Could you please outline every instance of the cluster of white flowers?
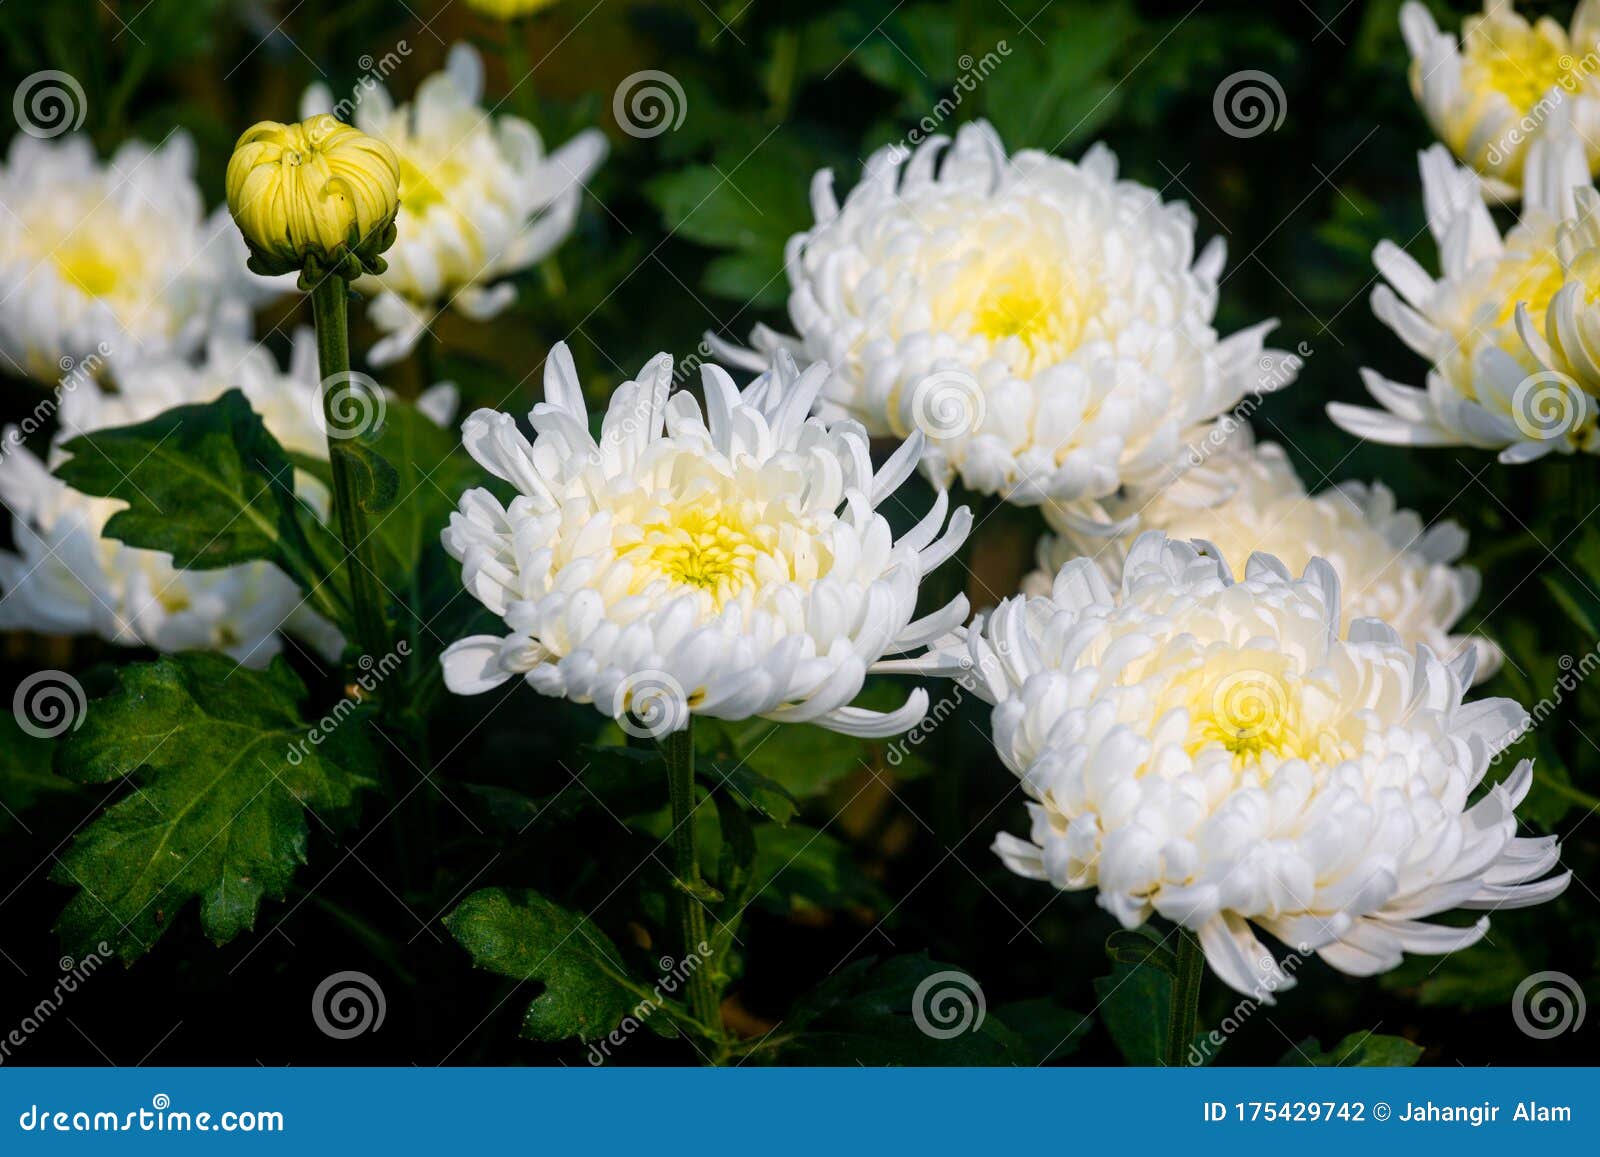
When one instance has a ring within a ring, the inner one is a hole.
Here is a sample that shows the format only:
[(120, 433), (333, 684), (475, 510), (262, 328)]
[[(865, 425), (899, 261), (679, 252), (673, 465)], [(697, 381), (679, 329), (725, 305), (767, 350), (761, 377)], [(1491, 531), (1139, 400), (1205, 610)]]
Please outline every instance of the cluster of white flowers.
[(49, 141), (21, 133), (13, 138), (0, 177), (0, 367), (49, 384), (89, 357), (119, 360), (194, 352), (219, 324), (234, 325), (253, 307), (285, 287), (246, 271), (245, 246), (222, 208), (208, 215), (194, 177), (194, 145), (186, 133), (174, 132), (158, 148), (130, 141), (102, 164), (88, 141), (75, 135)]
[[(446, 69), (422, 81), (411, 104), (395, 105), (381, 85), (365, 89), (352, 114), (357, 129), (392, 146), (400, 164), (400, 207), (395, 244), (386, 252), (387, 272), (360, 280), (356, 288), (373, 296), (368, 315), (387, 335), (367, 352), (373, 366), (405, 358), (438, 312), (451, 306), (475, 321), (491, 320), (515, 300), (515, 287), (504, 278), (549, 257), (573, 229), (587, 181), (606, 156), (608, 145), (599, 130), (588, 130), (549, 155), (535, 127), (510, 115), (493, 116), (480, 105), (484, 82), (482, 57), (467, 44), (456, 44), (449, 52)], [(325, 87), (315, 85), (302, 101), (302, 116), (331, 112), (334, 102)]]
[[(1404, 952), (1449, 952), (1477, 941), (1488, 920), (1463, 928), (1425, 922), (1449, 909), (1514, 907), (1550, 899), (1565, 887), (1554, 839), (1518, 837), (1515, 811), (1534, 773), (1524, 760), (1507, 778), (1484, 784), (1526, 714), (1507, 699), (1464, 701), (1475, 678), (1488, 677), (1501, 654), (1488, 640), (1451, 633), (1478, 593), (1454, 523), (1427, 527), (1382, 485), (1343, 484), (1312, 496), (1277, 446), (1257, 445), (1246, 427), (1203, 460), (1189, 452), (1247, 398), (1292, 381), (1299, 361), (1264, 345), (1271, 321), (1223, 337), (1215, 328), (1224, 252), (1219, 240), (1197, 251), (1195, 218), (1184, 205), (1120, 175), (1114, 154), (1094, 146), (1078, 163), (1036, 151), (1009, 153), (981, 120), (913, 150), (875, 152), (842, 204), (827, 171), (810, 186), (815, 223), (785, 251), (793, 337), (758, 327), (748, 350), (713, 342), (731, 363), (756, 373), (741, 391), (721, 367), (702, 366), (702, 394), (674, 390), (673, 359), (663, 353), (614, 391), (595, 435), (577, 369), (564, 344), (548, 360), (529, 439), (509, 414), (479, 410), (460, 429), (471, 457), (513, 491), (468, 490), (441, 537), (468, 589), (505, 631), (455, 641), (442, 656), (449, 689), (483, 693), (518, 677), (543, 694), (592, 705), (636, 733), (661, 739), (698, 716), (814, 723), (864, 738), (897, 734), (923, 720), (929, 695), (919, 687), (891, 712), (854, 705), (872, 673), (973, 679), (993, 704), (993, 742), (1032, 800), (1028, 837), (1000, 836), (995, 850), (1013, 870), (1064, 889), (1087, 889), (1125, 926), (1157, 914), (1192, 929), (1220, 978), (1246, 993), (1291, 984), (1255, 930), (1363, 976), (1395, 966)], [(68, 490), (48, 471), (74, 436), (239, 390), (292, 452), (326, 458), (319, 380), (308, 334), (297, 334), (287, 373), (250, 337), (252, 308), (284, 287), (245, 271), (246, 249), (192, 182), (193, 147), (127, 145), (102, 166), (85, 141), (18, 138), (0, 171), (0, 358), (46, 382), (104, 350), (105, 370), (59, 393), (60, 434), (37, 456), (10, 430), (0, 461), (16, 552), (0, 552), (0, 626), (95, 635), (159, 649), (215, 648), (253, 665), (280, 649), (286, 632), (330, 654), (343, 645), (336, 628), (303, 608), (295, 585), (266, 563), (182, 572), (164, 555), (101, 537), (119, 503)], [(1581, 137), (1600, 137), (1600, 95), (1575, 52), (1600, 49), (1600, 0), (1583, 0), (1570, 32), (1492, 0), (1458, 45), (1413, 3), (1402, 14), (1415, 86), (1441, 137), (1421, 159), (1428, 223), (1442, 256), (1436, 280), (1395, 244), (1376, 251), (1375, 311), (1430, 365), (1426, 390), (1364, 372), (1382, 411), (1330, 405), (1332, 420), (1361, 437), (1411, 446), (1466, 443), (1526, 463), (1551, 451), (1600, 450), (1600, 199)], [(532, 125), (482, 108), (483, 63), (465, 44), (407, 105), (373, 85), (353, 107), (360, 156), (375, 166), (370, 233), (391, 246), (356, 282), (382, 335), (367, 359), (378, 366), (407, 356), (441, 309), (490, 319), (515, 296), (513, 276), (549, 256), (571, 231), (605, 137), (588, 131), (549, 155)], [(973, 524), (943, 488), (962, 485), (1042, 512), (1054, 533), (1022, 594), (969, 624), (963, 596), (917, 617), (923, 579), (954, 556)], [(347, 206), (307, 186), (300, 127), (277, 125), (247, 158), (248, 221)], [(919, 465), (939, 489), (930, 510), (898, 539), (880, 510)], [(1488, 204), (1522, 190), (1523, 219), (1503, 237)], [(442, 423), (454, 417), (454, 391), (435, 387), (421, 407)], [(875, 470), (873, 436), (899, 443)], [(317, 86), (304, 112), (328, 112), (332, 100)], [(321, 483), (305, 479), (310, 503), (327, 504)]]

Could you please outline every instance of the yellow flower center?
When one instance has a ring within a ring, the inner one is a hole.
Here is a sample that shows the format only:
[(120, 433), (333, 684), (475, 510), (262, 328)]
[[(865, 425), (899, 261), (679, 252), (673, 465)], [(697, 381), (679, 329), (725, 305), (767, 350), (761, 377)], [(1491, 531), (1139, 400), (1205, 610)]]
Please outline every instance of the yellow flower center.
[(1234, 754), (1236, 764), (1257, 760), (1269, 753), (1283, 759), (1312, 757), (1315, 745), (1302, 741), (1298, 697), (1280, 673), (1246, 667), (1226, 675), (1190, 703), (1191, 732), (1187, 747), (1192, 756), (1207, 747), (1220, 746)]
[(1528, 113), (1553, 86), (1570, 87), (1577, 78), (1566, 35), (1553, 21), (1542, 21), (1534, 27), (1519, 17), (1492, 19), (1480, 18), (1470, 23), (1463, 43), (1465, 75), (1469, 88), (1487, 89), (1502, 93), (1520, 115)]
[(447, 158), (433, 165), (425, 166), (401, 151), (398, 155), (400, 169), (399, 190), (401, 202), (405, 209), (420, 214), (436, 205), (448, 203), (445, 190), (459, 183), (463, 175), (461, 163)]
[(94, 236), (64, 241), (51, 254), (52, 261), (63, 279), (91, 297), (108, 297), (117, 289), (123, 272), (133, 272), (125, 267), (128, 254), (112, 252)]
[(757, 556), (770, 553), (758, 534), (735, 512), (723, 507), (704, 508), (693, 506), (671, 512), (666, 520), (645, 526), (641, 543), (632, 551), (636, 569), (635, 592), (658, 578), (708, 592), (718, 608), (755, 581)]
[(1096, 296), (1080, 287), (1065, 263), (1020, 253), (976, 264), (956, 279), (945, 293), (942, 312), (951, 320), (965, 313), (971, 333), (998, 344), (1015, 338), (1023, 352), (1012, 368), (1025, 376), (1065, 359), (1082, 341), (1087, 323), (1097, 309)]

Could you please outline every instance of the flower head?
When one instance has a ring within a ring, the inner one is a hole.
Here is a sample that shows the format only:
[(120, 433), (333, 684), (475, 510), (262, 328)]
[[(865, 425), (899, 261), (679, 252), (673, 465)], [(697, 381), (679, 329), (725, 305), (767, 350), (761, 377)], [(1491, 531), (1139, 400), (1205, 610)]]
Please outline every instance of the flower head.
[(48, 141), (18, 133), (0, 169), (0, 369), (53, 384), (66, 374), (101, 373), (111, 361), (192, 353), (215, 329), (246, 319), (253, 305), (280, 291), (280, 287), (245, 270), (246, 253), (221, 209), (209, 216), (194, 180), (194, 147), (188, 135), (176, 132), (157, 149), (137, 141), (123, 144), (108, 161), (100, 162), (86, 139), (74, 135)]
[(1261, 343), (1269, 322), (1221, 340), (1213, 327), (1224, 247), (1215, 240), (1196, 258), (1194, 217), (1185, 205), (1163, 203), (1153, 189), (1119, 178), (1112, 152), (1098, 145), (1076, 164), (1031, 149), (1008, 157), (992, 127), (980, 122), (962, 127), (953, 142), (933, 137), (909, 154), (896, 145), (869, 158), (862, 180), (839, 205), (827, 171), (811, 183), (816, 226), (790, 240), (786, 253), (794, 339), (758, 329), (752, 340), (759, 354), (725, 352), (753, 369), (776, 347), (835, 367), (822, 399), (824, 415), (858, 417), (873, 434), (927, 434), (923, 467), (938, 485), (958, 475), (967, 487), (1021, 504), (1084, 502), (1165, 481), (1188, 431), (1238, 403), (1245, 393), (1287, 381)]
[[(351, 114), (358, 129), (391, 145), (399, 163), (398, 241), (387, 255), (388, 269), (358, 283), (357, 289), (373, 294), (369, 317), (387, 334), (369, 350), (369, 361), (377, 366), (405, 357), (436, 314), (451, 305), (473, 320), (489, 320), (515, 299), (515, 287), (503, 279), (538, 262), (553, 252), (573, 229), (586, 182), (607, 153), (605, 137), (596, 130), (587, 131), (548, 155), (537, 131), (528, 122), (512, 116), (492, 116), (479, 102), (483, 92), (483, 61), (469, 45), (457, 44), (449, 51), (446, 69), (423, 80), (412, 103), (396, 107), (383, 87), (374, 83), (355, 94)], [(301, 111), (327, 112), (334, 104), (325, 87), (308, 90)]]
[(949, 504), (941, 492), (928, 516), (898, 540), (875, 509), (914, 469), (920, 438), (913, 438), (874, 474), (865, 433), (854, 421), (827, 424), (807, 414), (828, 373), (822, 365), (799, 374), (787, 358), (741, 393), (720, 367), (703, 366), (705, 409), (687, 392), (672, 393), (673, 361), (663, 353), (613, 395), (597, 440), (592, 436), (576, 372), (566, 346), (556, 346), (545, 365), (545, 397), (528, 418), (537, 436), (529, 444), (510, 416), (480, 409), (463, 424), (463, 443), (480, 464), (519, 491), (508, 507), (482, 488), (466, 493), (442, 538), (472, 594), (506, 622), (506, 636), (477, 636), (453, 644), (444, 655), (445, 682), (458, 693), (482, 692), (520, 674), (539, 692), (585, 703), (655, 736), (683, 727), (689, 714), (811, 722), (860, 736), (896, 734), (923, 717), (927, 695), (919, 689), (900, 710), (883, 714), (849, 706), (883, 656), (914, 651), (965, 619), (965, 598), (913, 622), (920, 580), (959, 546), (972, 520), (963, 507), (944, 525)]
[[(1393, 493), (1381, 483), (1345, 482), (1310, 496), (1284, 450), (1275, 444), (1256, 444), (1249, 427), (1241, 424), (1217, 443), (1199, 467), (1137, 509), (1125, 500), (1109, 504), (1110, 515), (1122, 525), (1132, 521), (1180, 540), (1205, 540), (1233, 571), (1243, 571), (1252, 553), (1272, 554), (1297, 573), (1315, 558), (1324, 558), (1341, 580), (1344, 631), (1357, 619), (1379, 618), (1395, 629), (1407, 647), (1423, 644), (1448, 661), (1467, 648), (1477, 649), (1477, 679), (1489, 679), (1501, 665), (1501, 651), (1487, 638), (1449, 633), (1477, 596), (1481, 579), (1474, 568), (1452, 565), (1467, 548), (1467, 535), (1456, 523), (1445, 521), (1426, 528), (1417, 513), (1397, 507)], [(1024, 593), (1047, 595), (1060, 568), (1075, 557), (1091, 557), (1111, 584), (1119, 581), (1134, 532), (1110, 539), (1047, 506), (1044, 512), (1057, 534), (1042, 537), (1038, 551), (1040, 569), (1024, 579)]]
[(1419, 157), (1428, 225), (1440, 254), (1442, 274), (1437, 280), (1397, 245), (1384, 240), (1374, 250), (1374, 262), (1387, 283), (1373, 290), (1372, 309), (1409, 347), (1431, 363), (1425, 389), (1404, 386), (1365, 368), (1362, 379), (1382, 411), (1334, 402), (1327, 407), (1330, 418), (1348, 432), (1381, 443), (1417, 446), (1463, 445), (1499, 450), (1502, 463), (1525, 463), (1553, 452), (1600, 451), (1595, 396), (1574, 384), (1561, 363), (1552, 373), (1528, 342), (1552, 357), (1539, 338), (1559, 289), (1575, 274), (1581, 282), (1589, 266), (1563, 267), (1563, 251), (1575, 259), (1579, 250), (1579, 193), (1590, 185), (1580, 146), (1571, 135), (1541, 139), (1530, 149), (1521, 219), (1501, 237), (1472, 171), (1455, 166), (1442, 146), (1431, 147)]
[(229, 208), (251, 250), (251, 267), (261, 273), (280, 274), (304, 270), (310, 262), (325, 268), (341, 267), (347, 276), (383, 269), (382, 253), (394, 242), (400, 166), (390, 146), (322, 114), (297, 123), (261, 122), (242, 133), (227, 167), (226, 188)]
[(1537, 904), (1562, 892), (1570, 874), (1543, 878), (1560, 858), (1554, 837), (1520, 838), (1515, 810), (1533, 782), (1529, 761), (1480, 793), (1491, 759), (1519, 733), (1528, 715), (1509, 699), (1463, 700), (1476, 656), (1470, 648), (1448, 665), (1424, 647), (1409, 651), (1396, 632), (1375, 619), (1358, 620), (1342, 634), (1338, 579), (1327, 563), (1314, 559), (1299, 579), (1271, 555), (1253, 555), (1240, 581), (1218, 560), (1152, 531), (1135, 542), (1116, 588), (1085, 558), (1066, 564), (1047, 598), (1008, 600), (932, 667), (976, 669), (980, 690), (994, 701), (994, 744), (1031, 799), (1028, 837), (1000, 835), (994, 849), (1014, 872), (1069, 890), (1096, 889), (1099, 903), (1130, 928), (1159, 913), (1195, 932), (1215, 973), (1234, 988), (1264, 999), (1293, 982), (1257, 937), (1251, 925), (1350, 974), (1368, 975), (1393, 968), (1405, 952), (1442, 953), (1469, 946), (1485, 934), (1487, 918), (1462, 928), (1425, 921), (1450, 909), (1500, 909)]
[(1532, 24), (1515, 12), (1511, 0), (1485, 0), (1483, 14), (1465, 19), (1459, 45), (1454, 35), (1442, 32), (1424, 4), (1409, 0), (1401, 10), (1401, 27), (1411, 58), (1411, 88), (1438, 137), (1480, 177), (1485, 195), (1493, 202), (1514, 202), (1520, 194), (1530, 144), (1571, 125), (1587, 143), (1587, 168), (1600, 167), (1600, 59), (1600, 4), (1593, 0), (1579, 1), (1569, 31), (1547, 16)]

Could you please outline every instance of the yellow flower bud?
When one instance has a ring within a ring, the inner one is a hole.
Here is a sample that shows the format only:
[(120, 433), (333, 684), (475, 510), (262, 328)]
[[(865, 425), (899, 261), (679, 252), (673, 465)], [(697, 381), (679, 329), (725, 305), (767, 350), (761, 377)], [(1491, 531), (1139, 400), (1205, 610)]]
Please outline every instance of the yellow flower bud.
[(296, 124), (262, 121), (241, 134), (227, 168), (226, 192), (229, 209), (251, 250), (250, 268), (265, 275), (340, 267), (346, 276), (383, 271), (381, 253), (393, 243), (398, 205), (399, 164), (392, 147), (326, 115), (318, 115)]
[(560, 0), (466, 0), (467, 6), (487, 16), (504, 20), (517, 19), (553, 6)]

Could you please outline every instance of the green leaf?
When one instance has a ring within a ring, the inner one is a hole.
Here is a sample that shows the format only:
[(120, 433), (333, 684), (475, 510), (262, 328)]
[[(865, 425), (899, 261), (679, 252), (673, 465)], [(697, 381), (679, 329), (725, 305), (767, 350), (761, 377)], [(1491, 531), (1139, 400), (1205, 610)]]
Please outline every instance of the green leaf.
[(253, 560), (274, 562), (312, 594), (323, 614), (334, 614), (326, 560), (343, 556), (337, 539), (295, 495), (293, 464), (239, 390), (230, 390), (211, 403), (177, 406), (137, 425), (99, 430), (70, 439), (63, 448), (69, 456), (54, 471), (66, 484), (86, 494), (123, 500), (128, 506), (108, 519), (104, 535), (136, 547), (170, 553), (180, 569), (213, 569)]
[(1296, 1067), (1413, 1067), (1424, 1052), (1423, 1048), (1401, 1037), (1362, 1032), (1346, 1035), (1331, 1051), (1323, 1051), (1315, 1038), (1308, 1039), (1285, 1054), (1281, 1063)]
[[(648, 992), (628, 980), (625, 965), (611, 940), (588, 917), (563, 908), (534, 891), (491, 888), (472, 893), (443, 922), (472, 957), (477, 966), (521, 982), (540, 981), (545, 987), (525, 1009), (521, 1034), (531, 1039), (553, 1041), (576, 1037), (587, 1041), (605, 1035), (633, 1011)], [(659, 1032), (670, 1031), (670, 1020), (662, 1017), (642, 1017)]]
[(0, 830), (21, 821), (21, 815), (42, 798), (54, 795), (70, 795), (76, 792), (77, 786), (55, 774), (52, 767), (56, 741), (28, 734), (21, 729), (15, 714), (0, 715)]
[(1109, 67), (1137, 29), (1137, 20), (1125, 3), (1091, 0), (1063, 7), (1058, 16), (1071, 12), (1071, 18), (1047, 33), (1043, 47), (1026, 35), (1008, 38), (1009, 54), (994, 64), (982, 86), (983, 108), (1010, 150), (1032, 147), (1054, 152), (1066, 151), (1093, 137), (1119, 107), (1123, 89)]
[(845, 967), (796, 1004), (782, 1026), (783, 1037), (763, 1056), (793, 1065), (962, 1065), (1033, 1064), (1035, 1055), (1027, 1042), (987, 1008), (978, 983), (964, 972), (917, 953), (880, 962), (868, 958)]
[(784, 248), (790, 236), (812, 225), (806, 182), (794, 180), (795, 173), (810, 173), (820, 167), (818, 155), (783, 135), (769, 137), (759, 150), (726, 147), (711, 163), (692, 165), (654, 178), (645, 189), (671, 231), (710, 248), (731, 251), (712, 262), (703, 281), (707, 290), (719, 296), (758, 306), (780, 306), (789, 292), (784, 273)]
[(486, 477), (460, 449), (459, 439), (408, 403), (395, 399), (388, 402), (382, 426), (366, 450), (393, 471), (394, 500), (372, 518), (372, 527), (384, 581), (392, 590), (403, 591), (410, 583), (426, 550), (439, 547), (439, 536), (464, 491), (486, 483)]
[(784, 916), (796, 910), (812, 909), (885, 908), (888, 902), (880, 888), (862, 872), (849, 847), (825, 832), (796, 823), (785, 827), (764, 824), (755, 829), (756, 853), (752, 891), (760, 907)]
[(787, 825), (796, 813), (797, 807), (794, 797), (780, 784), (767, 778), (743, 762), (727, 766), (696, 761), (696, 777), (719, 795), (730, 794), (740, 807), (760, 814), (780, 825)]
[(148, 950), (191, 898), (199, 898), (202, 927), (219, 944), (253, 927), (262, 897), (281, 899), (296, 868), (306, 860), (307, 808), (316, 811), (325, 826), (350, 819), (358, 791), (374, 785), (375, 757), (363, 733), (361, 708), (337, 708), (311, 731), (297, 710), (306, 688), (280, 658), (264, 671), (251, 671), (210, 653), (183, 653), (120, 669), (116, 691), (90, 703), (80, 728), (67, 739), (60, 758), (62, 773), (78, 783), (109, 783), (126, 777), (133, 789), (78, 835), (53, 872), (55, 881), (80, 887), (56, 924), (67, 947), (81, 951), (105, 939), (129, 962)]
[(1129, 1065), (1154, 1066), (1161, 1064), (1165, 1054), (1165, 1042), (1171, 1002), (1171, 980), (1168, 974), (1155, 967), (1119, 963), (1114, 964), (1111, 975), (1094, 980), (1095, 993), (1099, 1003), (1098, 1014)]
[(1586, 638), (1590, 640), (1600, 639), (1600, 601), (1590, 584), (1565, 571), (1558, 570), (1544, 573), (1541, 578), (1560, 609), (1583, 631)]
[(1094, 1025), (1093, 1018), (1062, 1007), (1049, 998), (1037, 998), (1001, 1005), (993, 1011), (1004, 1023), (1014, 1028), (1032, 1050), (1035, 1064), (1043, 1064), (1063, 1059), (1076, 1051), (1082, 1039)]

